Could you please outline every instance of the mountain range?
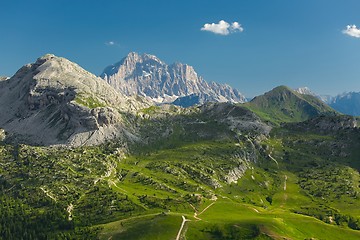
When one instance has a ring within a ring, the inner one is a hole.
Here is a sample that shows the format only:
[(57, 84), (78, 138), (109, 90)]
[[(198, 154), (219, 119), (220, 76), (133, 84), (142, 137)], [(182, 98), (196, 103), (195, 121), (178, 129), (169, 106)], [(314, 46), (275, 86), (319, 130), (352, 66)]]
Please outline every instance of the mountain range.
[(192, 67), (182, 64), (167, 65), (153, 55), (131, 53), (119, 63), (107, 68), (99, 78), (67, 59), (48, 54), (21, 68), (10, 78), (0, 78), (0, 239), (211, 239), (350, 239), (360, 239), (360, 163), (359, 118), (342, 114), (330, 107), (307, 89), (293, 90), (286, 86), (279, 86), (245, 103), (242, 94), (226, 85), (208, 83), (198, 76)]
[(354, 116), (360, 116), (360, 92), (350, 92), (348, 93), (340, 94), (334, 97), (327, 102), (331, 107), (342, 113)]
[(200, 76), (196, 73), (193, 67), (186, 64), (176, 63), (168, 65), (153, 55), (147, 54), (138, 55), (137, 53), (131, 52), (119, 62), (109, 66), (102, 72), (101, 77), (117, 90), (127, 96), (135, 96), (139, 95), (147, 98), (147, 99), (156, 103), (173, 103), (177, 105), (186, 107), (210, 101), (217, 102), (229, 102), (240, 103), (245, 102), (245, 97), (237, 90), (230, 87), (229, 85), (212, 82), (208, 83)]
[[(178, 63), (168, 66), (153, 55), (131, 53), (118, 63), (105, 69), (101, 79), (83, 69), (78, 65), (66, 59), (49, 54), (39, 58), (35, 63), (26, 65), (17, 71), (13, 77), (3, 79), (0, 83), (0, 112), (5, 113), (0, 116), (0, 126), (7, 134), (6, 141), (20, 142), (38, 145), (54, 145), (63, 144), (75, 146), (100, 144), (108, 140), (122, 138), (136, 138), (136, 129), (129, 123), (138, 110), (154, 105), (167, 102), (186, 107), (211, 102), (243, 103), (245, 99), (238, 91), (228, 86), (215, 83), (208, 83), (198, 76), (191, 66)], [(333, 112), (332, 109), (308, 94), (299, 94), (283, 85), (261, 96), (256, 97), (244, 106), (273, 122), (296, 121), (302, 121), (325, 112)]]
[(301, 94), (306, 95), (311, 95), (317, 97), (337, 111), (342, 113), (345, 114), (355, 116), (360, 116), (360, 92), (351, 92), (340, 94), (334, 97), (335, 96), (325, 95), (319, 95), (313, 92), (308, 88), (304, 87), (302, 88), (295, 89), (295, 91)]
[[(155, 56), (148, 54), (139, 54), (132, 51), (120, 61), (105, 68), (103, 72), (100, 76), (117, 90), (127, 96), (143, 96), (148, 100), (156, 104), (171, 103), (178, 106), (187, 107), (202, 104), (206, 102), (222, 102), (243, 103), (248, 100), (237, 90), (226, 84), (221, 84), (214, 82), (208, 83), (200, 76), (196, 72), (193, 67), (186, 64), (176, 63), (168, 65)], [(360, 106), (359, 93), (353, 92), (338, 95), (334, 97), (327, 95), (318, 95), (306, 87), (295, 89), (296, 92), (305, 95), (311, 95), (316, 96), (324, 102), (332, 107), (336, 110), (342, 113), (356, 116), (360, 116)]]

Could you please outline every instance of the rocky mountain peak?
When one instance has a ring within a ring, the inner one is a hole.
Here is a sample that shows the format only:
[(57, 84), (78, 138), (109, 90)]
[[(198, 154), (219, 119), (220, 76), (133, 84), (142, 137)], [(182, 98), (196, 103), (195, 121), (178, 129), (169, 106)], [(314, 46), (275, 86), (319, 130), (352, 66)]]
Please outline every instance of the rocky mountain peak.
[(316, 94), (309, 89), (311, 88), (305, 87), (301, 87), (296, 89), (295, 88), (295, 92), (297, 92), (301, 94), (311, 95), (313, 96), (317, 96), (317, 94)]
[(38, 61), (41, 62), (47, 61), (55, 58), (59, 58), (53, 54), (47, 53), (49, 54), (46, 54), (38, 58), (37, 61), (38, 63)]
[(236, 90), (227, 85), (206, 82), (203, 78), (198, 75), (192, 66), (178, 62), (168, 65), (155, 56), (148, 54), (141, 55), (131, 52), (119, 62), (109, 66), (105, 69), (101, 75), (103, 79), (120, 92), (128, 96), (137, 95), (143, 96), (154, 102), (161, 103), (170, 103), (177, 99), (179, 105), (184, 106), (189, 104), (182, 104), (182, 100), (191, 95), (200, 100), (193, 103), (198, 104), (209, 101), (222, 102), (244, 102), (245, 98)]
[(98, 144), (119, 135), (123, 132), (121, 112), (130, 112), (148, 105), (118, 92), (100, 78), (83, 69), (79, 65), (68, 60), (51, 54), (47, 54), (37, 59), (36, 63), (28, 64), (19, 69), (14, 76), (0, 83), (0, 112), (0, 128), (5, 130), (9, 140), (33, 144), (47, 145), (60, 144), (80, 145), (85, 144)]

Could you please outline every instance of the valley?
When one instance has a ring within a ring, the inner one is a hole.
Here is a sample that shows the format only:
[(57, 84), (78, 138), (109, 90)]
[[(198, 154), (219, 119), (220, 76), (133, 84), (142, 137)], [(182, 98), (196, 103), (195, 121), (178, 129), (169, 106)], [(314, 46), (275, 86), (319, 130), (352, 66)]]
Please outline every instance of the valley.
[(146, 96), (127, 96), (68, 60), (51, 55), (47, 55), (24, 67), (14, 77), (2, 81), (0, 86), (1, 100), (10, 104), (0, 106), (5, 115), (1, 116), (0, 169), (0, 236), (4, 239), (255, 239), (360, 239), (360, 131), (357, 118), (340, 114), (315, 97), (298, 93), (285, 86), (280, 86), (246, 103), (211, 101), (185, 108), (171, 104), (155, 104), (146, 100)]
[[(215, 131), (213, 136), (197, 136), (185, 129), (177, 129), (164, 140), (158, 138), (145, 146), (132, 145), (126, 154), (120, 150), (123, 143), (115, 142), (93, 147), (80, 147), (71, 149), (39, 147), (20, 145), (16, 148), (4, 144), (1, 149), (2, 159), (2, 187), (9, 214), (19, 206), (29, 224), (36, 224), (42, 217), (59, 223), (51, 238), (79, 237), (84, 239), (93, 236), (105, 239), (175, 239), (180, 231), (179, 239), (296, 239), (313, 238), (338, 239), (345, 236), (349, 239), (357, 239), (359, 235), (359, 201), (358, 197), (360, 176), (358, 170), (359, 141), (349, 141), (343, 138), (344, 131), (357, 140), (359, 129), (340, 129), (338, 133), (322, 134), (316, 129), (303, 133), (301, 123), (294, 127), (273, 128), (269, 138), (259, 139), (255, 136), (247, 136), (245, 141), (234, 138), (234, 132), (229, 131), (220, 139), (211, 139), (218, 134), (223, 133), (222, 127), (214, 128), (214, 123), (201, 123), (205, 130), (211, 126)], [(148, 124), (160, 126), (164, 123), (144, 119)], [(342, 152), (352, 152), (351, 156), (345, 156)], [(43, 234), (50, 234), (44, 225)], [(65, 210), (73, 206), (71, 214)], [(329, 147), (334, 152), (328, 156)], [(31, 220), (33, 213), (39, 217)], [(46, 212), (54, 212), (49, 217)], [(339, 148), (332, 148), (335, 143)], [(182, 226), (183, 216), (186, 220)]]

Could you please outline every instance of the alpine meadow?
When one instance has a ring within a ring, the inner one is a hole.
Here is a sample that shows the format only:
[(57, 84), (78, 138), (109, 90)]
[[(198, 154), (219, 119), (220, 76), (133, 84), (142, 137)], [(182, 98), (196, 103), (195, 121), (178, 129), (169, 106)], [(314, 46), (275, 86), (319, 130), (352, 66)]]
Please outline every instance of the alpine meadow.
[(280, 0), (264, 1), (170, 1), (43, 1), (31, 2), (21, 1), (2, 2), (0, 27), (3, 35), (0, 39), (0, 233), (0, 240), (70, 239), (129, 240), (278, 240), (282, 239), (293, 240), (360, 240), (360, 97), (359, 72), (360, 30), (357, 26), (359, 2), (348, 0), (341, 4), (323, 0), (287, 1)]

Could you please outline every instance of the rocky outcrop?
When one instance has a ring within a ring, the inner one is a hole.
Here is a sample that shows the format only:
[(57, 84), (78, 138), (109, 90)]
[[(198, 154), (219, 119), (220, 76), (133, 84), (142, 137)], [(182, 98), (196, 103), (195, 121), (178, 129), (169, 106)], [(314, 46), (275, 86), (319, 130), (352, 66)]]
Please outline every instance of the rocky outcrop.
[(0, 141), (3, 141), (4, 140), (6, 135), (5, 136), (5, 131), (2, 129), (0, 129)]
[(357, 126), (357, 120), (353, 117), (348, 116), (344, 116), (330, 117), (323, 116), (318, 118), (311, 121), (311, 125), (318, 129), (325, 131), (336, 131), (346, 129), (356, 128)]
[(229, 103), (208, 103), (199, 107), (202, 114), (206, 116), (207, 118), (216, 120), (220, 123), (226, 124), (231, 131), (244, 134), (248, 134), (256, 136), (264, 135), (264, 136), (268, 135), (271, 130), (271, 127), (261, 121), (259, 117), (251, 111), (246, 108)]
[(41, 145), (69, 144), (76, 146), (86, 144), (97, 144), (124, 134), (124, 126), (121, 112), (132, 112), (148, 104), (120, 94), (103, 80), (86, 71), (76, 64), (66, 59), (48, 54), (38, 59), (35, 63), (26, 65), (19, 70), (12, 78), (2, 81), (0, 87), (0, 125), (7, 133), (6, 140)]
[(223, 84), (219, 84), (214, 82), (208, 83), (196, 73), (193, 67), (186, 64), (176, 63), (168, 65), (155, 56), (147, 54), (140, 55), (136, 53), (128, 53), (130, 54), (119, 62), (106, 68), (101, 75), (108, 83), (120, 92), (128, 96), (137, 95), (143, 96), (157, 103), (170, 103), (178, 99), (175, 104), (186, 107), (210, 101), (219, 102), (245, 102), (245, 98), (241, 93), (227, 85)]
[(301, 88), (294, 89), (294, 91), (300, 94), (308, 95), (317, 96), (319, 96), (312, 91), (312, 90), (307, 87), (299, 87)]
[(300, 123), (292, 124), (285, 124), (285, 127), (290, 128), (293, 130), (304, 131), (313, 131), (322, 133), (326, 134), (326, 133), (330, 134), (341, 130), (353, 129), (358, 128), (358, 122), (356, 118), (351, 116), (341, 115), (337, 115), (339, 116), (320, 116)]
[(9, 77), (4, 76), (0, 76), (0, 81), (3, 81), (9, 79)]
[(237, 181), (243, 177), (246, 172), (247, 168), (248, 170), (249, 165), (247, 162), (243, 161), (239, 166), (232, 169), (231, 169), (225, 177), (226, 182), (229, 184), (233, 183), (237, 183)]

